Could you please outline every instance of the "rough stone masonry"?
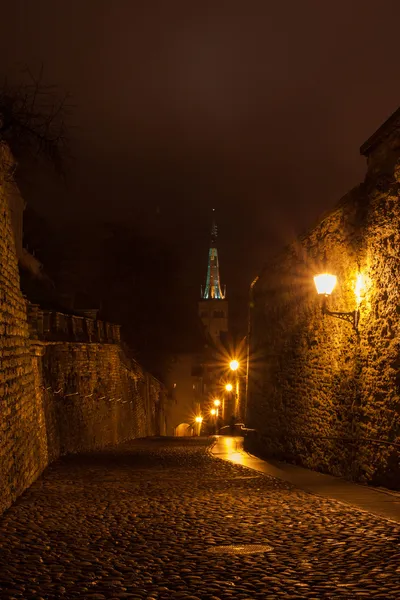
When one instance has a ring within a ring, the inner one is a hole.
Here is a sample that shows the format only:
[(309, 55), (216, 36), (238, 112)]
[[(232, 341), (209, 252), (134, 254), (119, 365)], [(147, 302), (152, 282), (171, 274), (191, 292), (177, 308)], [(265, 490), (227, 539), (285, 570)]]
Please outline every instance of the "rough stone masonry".
[(304, 492), (283, 481), (210, 456), (206, 450), (204, 438), (178, 438), (135, 440), (103, 451), (82, 456), (70, 456), (54, 463), (45, 473), (0, 520), (0, 587), (2, 600), (292, 600), (297, 599), (398, 600), (400, 581), (398, 553), (399, 525), (359, 510), (352, 506)]
[(10, 215), (5, 191), (12, 164), (11, 156), (6, 146), (0, 145), (0, 152), (0, 491), (0, 512), (10, 505), (19, 494), (36, 479), (47, 463), (47, 453), (41, 396), (35, 384), (35, 375), (29, 343), (25, 301), (20, 290), (18, 267)]
[[(369, 161), (365, 181), (351, 191), (309, 232), (294, 242), (264, 268), (253, 288), (253, 296), (250, 303), (251, 350), (248, 415), (250, 424), (260, 431), (257, 443), (268, 454), (336, 475), (345, 475), (359, 481), (381, 484), (400, 489), (399, 449), (400, 445), (400, 210), (399, 200), (400, 178), (400, 108), (360, 149)], [(321, 303), (314, 286), (313, 276), (324, 271), (336, 275), (338, 283), (328, 302), (328, 310), (350, 312), (357, 308), (355, 289), (357, 277), (360, 283), (360, 319), (358, 333), (348, 323), (322, 314)]]
[(1, 143), (0, 148), (0, 515), (33, 482), (49, 463), (66, 453), (88, 451), (142, 436), (163, 433), (163, 390), (161, 384), (137, 363), (126, 356), (118, 338), (113, 343), (99, 342), (79, 343), (55, 336), (49, 341), (28, 333), (27, 304), (20, 290), (17, 258), (7, 197), (8, 183), (12, 179), (13, 159), (7, 146)]

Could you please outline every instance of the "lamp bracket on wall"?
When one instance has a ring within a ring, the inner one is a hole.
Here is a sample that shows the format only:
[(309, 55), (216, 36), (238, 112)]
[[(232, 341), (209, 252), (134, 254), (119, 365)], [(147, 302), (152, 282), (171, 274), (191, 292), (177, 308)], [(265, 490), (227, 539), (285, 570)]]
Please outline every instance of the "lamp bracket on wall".
[(360, 311), (356, 310), (351, 312), (346, 312), (330, 311), (327, 307), (327, 296), (324, 296), (322, 306), (322, 312), (323, 314), (349, 322), (353, 327), (355, 331), (358, 331), (358, 327), (360, 316)]

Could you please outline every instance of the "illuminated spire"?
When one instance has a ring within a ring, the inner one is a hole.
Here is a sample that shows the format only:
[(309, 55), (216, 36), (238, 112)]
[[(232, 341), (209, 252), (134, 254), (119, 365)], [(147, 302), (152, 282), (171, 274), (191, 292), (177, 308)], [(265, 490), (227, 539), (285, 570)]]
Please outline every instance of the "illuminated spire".
[[(217, 245), (217, 226), (214, 218), (213, 218), (211, 230), (211, 240), (209, 252), (207, 274), (206, 285), (203, 294), (202, 290), (202, 299), (217, 299), (221, 300), (225, 298), (225, 294), (226, 290), (222, 291), (220, 283), (219, 268)], [(214, 208), (212, 212), (216, 212)]]

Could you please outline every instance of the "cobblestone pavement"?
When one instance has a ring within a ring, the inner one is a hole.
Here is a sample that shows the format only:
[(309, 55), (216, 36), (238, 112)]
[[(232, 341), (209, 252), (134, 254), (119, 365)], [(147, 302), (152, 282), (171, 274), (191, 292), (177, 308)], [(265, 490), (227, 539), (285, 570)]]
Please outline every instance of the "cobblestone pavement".
[[(135, 441), (103, 453), (65, 458), (52, 466), (0, 520), (0, 597), (6, 599), (105, 599), (158, 600), (181, 599), (234, 600), (296, 598), (361, 598), (400, 599), (400, 526), (336, 502), (304, 493), (288, 484), (246, 468), (213, 458), (207, 453), (204, 440), (176, 440)], [(247, 545), (267, 545), (265, 552), (244, 555)], [(233, 554), (219, 547), (233, 544), (243, 553)]]

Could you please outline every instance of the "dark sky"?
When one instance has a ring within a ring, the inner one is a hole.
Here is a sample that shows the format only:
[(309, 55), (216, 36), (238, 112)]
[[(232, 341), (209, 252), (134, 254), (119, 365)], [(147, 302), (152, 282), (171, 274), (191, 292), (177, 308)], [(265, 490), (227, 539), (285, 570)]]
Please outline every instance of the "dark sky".
[(34, 69), (43, 63), (47, 80), (70, 92), (75, 105), (73, 151), (75, 158), (68, 190), (42, 185), (36, 207), (51, 218), (88, 215), (130, 223), (155, 223), (161, 235), (181, 238), (187, 245), (186, 257), (188, 278), (197, 285), (204, 276), (211, 208), (217, 208), (220, 233), (222, 277), (232, 292), (242, 294), (271, 251), (309, 225), (363, 177), (364, 161), (359, 155), (359, 145), (400, 105), (399, 28), (400, 4), (398, 0), (294, 0), (233, 1), (69, 0), (2, 0), (0, 32), (0, 71), (16, 74), (25, 63)]

